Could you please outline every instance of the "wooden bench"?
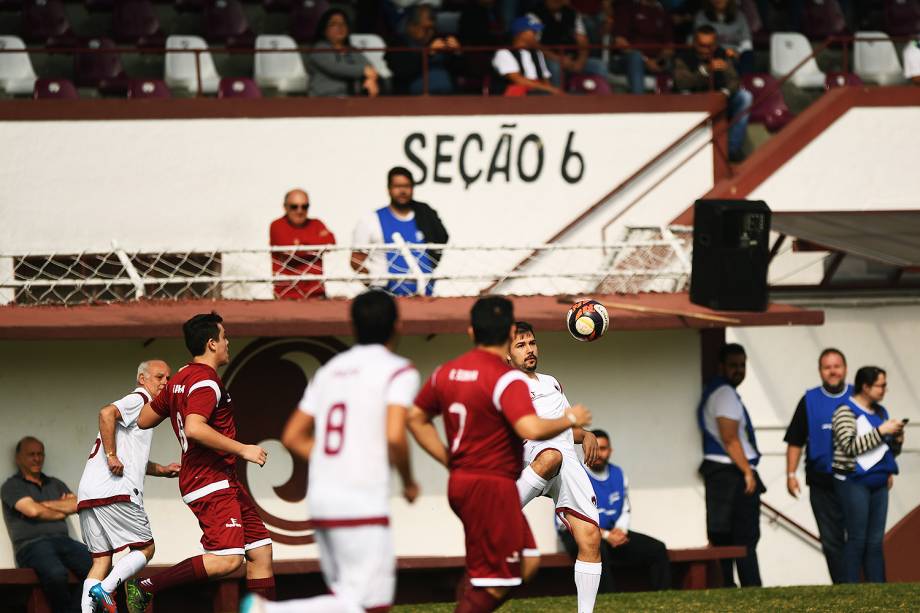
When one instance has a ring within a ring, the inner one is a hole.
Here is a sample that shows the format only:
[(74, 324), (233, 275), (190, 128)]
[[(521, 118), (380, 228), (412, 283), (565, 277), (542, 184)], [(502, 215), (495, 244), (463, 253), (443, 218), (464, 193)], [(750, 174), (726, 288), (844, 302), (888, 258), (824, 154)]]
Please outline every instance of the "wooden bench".
[[(398, 579), (397, 601), (402, 603), (450, 600), (456, 583), (464, 570), (464, 558), (460, 556), (406, 556), (397, 559)], [(745, 547), (704, 547), (700, 548), (667, 550), (672, 566), (673, 585), (675, 589), (702, 589), (722, 586), (719, 560), (744, 557)], [(189, 590), (173, 590), (162, 595), (154, 606), (154, 610), (176, 613), (209, 609), (215, 613), (237, 612), (241, 593), (245, 586), (243, 570), (203, 588), (199, 585), (195, 587), (196, 600), (192, 602), (188, 599)], [(319, 560), (281, 560), (275, 562), (274, 568), (281, 597), (305, 596), (324, 592)], [(572, 560), (566, 553), (543, 554), (541, 561), (541, 571), (545, 576), (525, 587), (521, 595), (532, 596), (568, 594), (572, 592), (571, 575)], [(31, 569), (0, 569), (0, 590), (8, 586), (28, 589), (26, 613), (50, 613), (50, 608), (39, 586), (37, 577)], [(169, 565), (151, 564), (140, 573), (141, 577), (152, 576)], [(640, 581), (625, 580), (625, 589), (649, 589)], [(76, 578), (71, 576), (72, 583), (77, 584)]]

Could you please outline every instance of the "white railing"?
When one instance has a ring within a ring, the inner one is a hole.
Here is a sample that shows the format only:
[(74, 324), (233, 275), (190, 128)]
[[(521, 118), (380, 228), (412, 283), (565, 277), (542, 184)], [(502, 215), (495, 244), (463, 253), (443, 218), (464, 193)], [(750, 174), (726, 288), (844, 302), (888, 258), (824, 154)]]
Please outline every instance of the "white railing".
[[(128, 252), (114, 243), (108, 249), (89, 249), (76, 253), (0, 253), (0, 302), (26, 305), (107, 303), (146, 299), (231, 299), (258, 300), (278, 298), (352, 297), (370, 286), (387, 286), (397, 294), (424, 294), (429, 283), (433, 284), (433, 296), (474, 296), (494, 287), (498, 292), (519, 295), (583, 294), (596, 291), (630, 293), (641, 291), (677, 291), (686, 286), (690, 271), (686, 240), (658, 234), (659, 238), (593, 245), (537, 244), (507, 246), (421, 245), (310, 246), (156, 252)], [(440, 261), (432, 271), (425, 263), (432, 255)], [(355, 254), (367, 254), (363, 267)]]

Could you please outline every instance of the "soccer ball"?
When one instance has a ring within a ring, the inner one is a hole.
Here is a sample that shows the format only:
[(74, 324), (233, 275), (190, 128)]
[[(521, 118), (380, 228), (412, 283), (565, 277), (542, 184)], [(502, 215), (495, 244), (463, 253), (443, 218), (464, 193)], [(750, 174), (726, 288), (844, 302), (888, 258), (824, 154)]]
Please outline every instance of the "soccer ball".
[(571, 335), (578, 341), (593, 341), (598, 339), (606, 333), (609, 325), (609, 316), (605, 307), (600, 303), (591, 299), (585, 299), (577, 302), (570, 308), (566, 316), (566, 326)]

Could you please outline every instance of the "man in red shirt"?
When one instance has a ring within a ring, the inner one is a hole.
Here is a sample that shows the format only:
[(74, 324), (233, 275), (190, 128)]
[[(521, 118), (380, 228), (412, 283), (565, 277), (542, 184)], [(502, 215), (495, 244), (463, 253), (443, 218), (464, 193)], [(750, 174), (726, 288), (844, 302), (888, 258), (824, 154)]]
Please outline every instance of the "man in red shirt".
[[(303, 189), (294, 189), (285, 194), (284, 205), (285, 215), (273, 221), (270, 227), (270, 246), (315, 245), (335, 244), (335, 238), (320, 219), (309, 219), (307, 215), (310, 203), (308, 194)], [(311, 251), (279, 252), (272, 253), (272, 269), (274, 275), (285, 274), (295, 275), (306, 274), (323, 274), (323, 258), (321, 253)], [(275, 297), (285, 299), (299, 299), (307, 297), (326, 297), (322, 281), (276, 282), (274, 288)]]
[(128, 582), (126, 589), (129, 612), (139, 613), (145, 610), (153, 595), (170, 587), (223, 576), (236, 572), (246, 559), (247, 589), (274, 600), (274, 580), (272, 566), (272, 541), (251, 499), (235, 477), (237, 457), (263, 466), (267, 458), (266, 451), (257, 445), (245, 445), (236, 440), (236, 428), (231, 400), (216, 370), (229, 362), (229, 343), (220, 315), (213, 313), (195, 315), (183, 325), (185, 343), (193, 357), (192, 361), (180, 369), (152, 402), (144, 406), (137, 421), (141, 428), (152, 428), (168, 418), (178, 439), (182, 452), (179, 485), (183, 500), (198, 519), (202, 532), (201, 545), (206, 553), (188, 559), (150, 578)]
[[(522, 465), (523, 439), (545, 440), (576, 426), (580, 427), (590, 423), (591, 413), (580, 404), (565, 410), (565, 416), (548, 420), (536, 416), (524, 374), (506, 363), (514, 328), (513, 305), (505, 297), (491, 296), (478, 299), (471, 312), (470, 334), (476, 345), (474, 349), (442, 365), (434, 372), (418, 395), (409, 416), (409, 426), (415, 438), (430, 455), (450, 469), (448, 496), (451, 507), (464, 524), (467, 580), (458, 595), (457, 613), (483, 613), (495, 610), (506, 598), (510, 589), (529, 579), (539, 567), (539, 556), (534, 539), (520, 506), (516, 483)], [(449, 450), (441, 440), (431, 420), (438, 414), (443, 415)]]

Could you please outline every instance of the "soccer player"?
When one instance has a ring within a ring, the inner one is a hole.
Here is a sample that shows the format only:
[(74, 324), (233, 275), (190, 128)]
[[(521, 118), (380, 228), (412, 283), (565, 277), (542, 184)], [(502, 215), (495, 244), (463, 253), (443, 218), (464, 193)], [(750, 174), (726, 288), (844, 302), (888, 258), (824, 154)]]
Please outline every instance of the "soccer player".
[(192, 361), (179, 370), (154, 400), (143, 408), (137, 424), (142, 428), (152, 428), (169, 417), (182, 451), (179, 487), (183, 499), (198, 520), (203, 533), (201, 543), (205, 553), (188, 559), (152, 577), (126, 583), (127, 602), (130, 613), (142, 613), (156, 593), (174, 586), (220, 577), (233, 573), (246, 562), (247, 589), (273, 599), (275, 587), (272, 565), (272, 541), (259, 516), (255, 505), (236, 477), (237, 457), (262, 466), (268, 458), (265, 450), (256, 445), (245, 445), (237, 441), (232, 402), (216, 370), (229, 362), (229, 342), (220, 316), (214, 312), (194, 316), (182, 325), (185, 343), (192, 356)]
[[(144, 568), (154, 554), (154, 543), (149, 521), (143, 506), (143, 493), (145, 474), (170, 478), (178, 476), (180, 466), (176, 463), (164, 467), (149, 460), (153, 431), (140, 429), (136, 422), (143, 406), (148, 403), (166, 386), (170, 373), (169, 366), (162, 360), (147, 360), (138, 366), (136, 379), (137, 387), (131, 393), (103, 407), (99, 413), (99, 431), (89, 455), (78, 489), (78, 512), (84, 541), (92, 555), (93, 564), (83, 587), (81, 606), (83, 613), (93, 613), (97, 605), (107, 613), (114, 613), (116, 609), (113, 593), (118, 586)], [(132, 550), (112, 566), (112, 555), (126, 548)]]
[[(472, 309), (469, 333), (475, 344), (474, 349), (440, 366), (425, 383), (409, 415), (410, 430), (423, 448), (450, 471), (448, 497), (451, 507), (464, 524), (467, 575), (458, 592), (457, 613), (492, 612), (507, 598), (510, 588), (529, 579), (539, 567), (539, 556), (533, 536), (521, 509), (515, 481), (520, 473), (523, 449), (522, 439), (545, 440), (573, 428), (590, 424), (591, 413), (581, 405), (568, 408), (557, 418), (548, 420), (537, 417), (530, 397), (526, 376), (506, 363), (514, 331), (513, 305), (508, 299), (496, 296), (479, 298)], [(443, 414), (449, 450), (441, 440), (431, 420), (438, 414)]]
[(281, 441), (294, 455), (309, 462), (308, 503), (320, 552), (321, 568), (331, 595), (272, 604), (252, 595), (242, 602), (243, 613), (357, 612), (386, 610), (392, 605), (395, 591), (395, 555), (389, 528), (390, 465), (396, 468), (403, 483), (403, 495), (411, 504), (420, 492), (411, 473), (406, 427), (407, 415), (419, 386), (419, 374), (409, 361), (391, 352), (397, 342), (397, 308), (394, 299), (381, 290), (373, 290), (356, 297), (350, 310), (357, 345), (321, 366), (309, 384), (299, 406), (286, 425)]
[[(580, 428), (571, 428), (548, 440), (527, 440), (524, 445), (524, 459), (526, 466), (516, 482), (521, 506), (525, 506), (535, 497), (544, 495), (553, 499), (557, 516), (573, 537), (579, 549), (574, 567), (574, 578), (577, 590), (579, 613), (587, 613), (593, 610), (602, 574), (599, 521), (594, 491), (587, 474), (581, 465), (574, 446), (577, 441), (583, 445), (586, 463), (592, 463), (597, 453), (597, 441), (593, 434)], [(546, 419), (561, 418), (570, 405), (558, 381), (552, 376), (536, 372), (539, 359), (539, 349), (533, 328), (528, 322), (517, 322), (509, 355), (511, 364), (526, 375), (530, 393), (537, 415)]]

